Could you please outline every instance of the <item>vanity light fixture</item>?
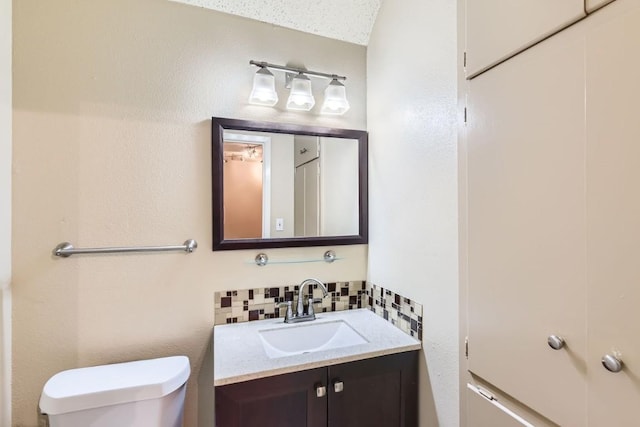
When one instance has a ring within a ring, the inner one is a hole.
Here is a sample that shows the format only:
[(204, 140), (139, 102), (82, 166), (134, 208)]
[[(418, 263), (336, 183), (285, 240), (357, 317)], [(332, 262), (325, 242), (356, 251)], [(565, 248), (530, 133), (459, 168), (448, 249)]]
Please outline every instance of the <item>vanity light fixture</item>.
[(291, 110), (306, 111), (310, 111), (316, 103), (312, 93), (311, 81), (307, 76), (302, 73), (300, 73), (291, 79), (291, 85), (290, 94), (287, 103), (287, 109)]
[(273, 106), (278, 102), (278, 96), (275, 87), (275, 76), (265, 67), (261, 67), (254, 76), (253, 88), (249, 98), (249, 102), (256, 105)]
[(344, 85), (334, 78), (331, 81), (325, 90), (324, 95), (324, 102), (321, 109), (321, 114), (343, 115), (350, 107), (349, 103), (346, 97), (346, 90)]
[(295, 67), (284, 66), (251, 60), (250, 64), (260, 68), (254, 77), (254, 85), (249, 100), (252, 105), (274, 106), (278, 100), (275, 88), (275, 78), (269, 70), (277, 70), (286, 72), (286, 86), (290, 91), (286, 106), (287, 110), (302, 111), (309, 111), (315, 106), (315, 100), (313, 96), (310, 76), (331, 80), (324, 92), (324, 101), (320, 112), (323, 114), (342, 115), (351, 108), (347, 99), (345, 86), (341, 83), (347, 77), (337, 75), (313, 71)]

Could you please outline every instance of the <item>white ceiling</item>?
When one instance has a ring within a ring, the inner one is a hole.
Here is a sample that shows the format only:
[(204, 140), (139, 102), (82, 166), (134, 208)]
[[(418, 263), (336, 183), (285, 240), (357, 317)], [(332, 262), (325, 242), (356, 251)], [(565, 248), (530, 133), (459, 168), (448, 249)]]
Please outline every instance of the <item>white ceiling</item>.
[(232, 0), (171, 0), (178, 2), (211, 9), (309, 33), (366, 46), (382, 0)]

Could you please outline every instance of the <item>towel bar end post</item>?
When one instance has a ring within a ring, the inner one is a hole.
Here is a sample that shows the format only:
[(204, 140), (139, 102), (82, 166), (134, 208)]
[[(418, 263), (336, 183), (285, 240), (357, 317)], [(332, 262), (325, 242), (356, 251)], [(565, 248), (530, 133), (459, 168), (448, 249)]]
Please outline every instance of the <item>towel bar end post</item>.
[(74, 249), (74, 248), (72, 244), (68, 242), (62, 242), (55, 247), (53, 252), (55, 256), (64, 257), (68, 257), (72, 254), (67, 252)]

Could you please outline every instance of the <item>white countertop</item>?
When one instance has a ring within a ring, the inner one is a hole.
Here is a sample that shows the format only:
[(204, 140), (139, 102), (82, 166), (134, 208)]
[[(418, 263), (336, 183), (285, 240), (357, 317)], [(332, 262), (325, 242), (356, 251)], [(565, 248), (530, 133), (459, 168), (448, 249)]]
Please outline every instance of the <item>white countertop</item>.
[[(359, 309), (316, 314), (316, 320), (309, 322), (285, 324), (282, 318), (214, 326), (214, 386), (220, 386), (265, 377), (332, 365), (390, 354), (421, 349), (421, 342), (410, 336), (368, 309)], [(369, 342), (366, 343), (328, 350), (271, 359), (267, 356), (258, 332), (265, 329), (297, 327), (316, 322), (330, 322), (339, 320), (344, 321)]]

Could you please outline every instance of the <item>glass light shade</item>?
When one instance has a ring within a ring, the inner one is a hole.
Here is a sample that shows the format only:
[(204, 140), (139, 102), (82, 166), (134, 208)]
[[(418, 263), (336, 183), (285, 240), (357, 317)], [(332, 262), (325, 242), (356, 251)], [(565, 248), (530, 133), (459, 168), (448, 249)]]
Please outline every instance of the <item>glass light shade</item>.
[(260, 68), (254, 76), (253, 88), (249, 98), (249, 103), (254, 105), (273, 106), (278, 102), (278, 96), (275, 87), (275, 76), (266, 68)]
[(312, 94), (311, 82), (309, 78), (301, 73), (292, 78), (290, 94), (287, 103), (287, 109), (291, 110), (308, 111), (315, 105), (315, 100)]
[(324, 91), (324, 101), (321, 110), (321, 114), (326, 114), (341, 115), (348, 111), (350, 107), (349, 103), (346, 97), (346, 91), (345, 86), (336, 79), (333, 79)]

